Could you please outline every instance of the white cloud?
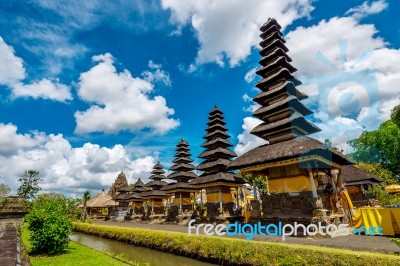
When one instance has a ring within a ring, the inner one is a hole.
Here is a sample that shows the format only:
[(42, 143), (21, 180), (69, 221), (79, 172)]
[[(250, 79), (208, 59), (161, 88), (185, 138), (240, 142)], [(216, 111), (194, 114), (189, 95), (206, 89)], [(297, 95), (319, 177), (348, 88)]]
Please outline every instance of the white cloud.
[(15, 55), (15, 52), (12, 46), (7, 45), (0, 35), (0, 63), (1, 61), (0, 68), (0, 84), (7, 85), (13, 84), (17, 82), (25, 77), (25, 69), (23, 65), (23, 60)]
[(360, 19), (372, 14), (377, 14), (384, 10), (388, 7), (388, 3), (384, 0), (377, 0), (379, 1), (371, 2), (369, 5), (368, 1), (366, 1), (361, 5), (354, 7), (350, 9), (344, 14), (349, 15), (350, 15), (357, 19)]
[(254, 68), (253, 68), (246, 73), (244, 78), (247, 83), (250, 83), (255, 80), (256, 76), (257, 67), (256, 67)]
[(98, 63), (88, 71), (80, 74), (78, 94), (81, 99), (93, 104), (88, 110), (76, 112), (75, 116), (77, 124), (75, 131), (80, 134), (85, 133), (95, 132), (116, 133), (123, 130), (138, 131), (145, 128), (153, 129), (157, 133), (164, 133), (179, 126), (179, 121), (168, 117), (174, 114), (174, 110), (167, 106), (165, 98), (158, 96), (151, 97), (148, 95), (154, 91), (153, 85), (148, 81), (143, 79), (132, 77), (131, 73), (126, 69), (119, 73), (113, 64), (115, 59), (108, 53), (102, 55), (94, 56), (93, 61)]
[(366, 24), (361, 24), (354, 17), (336, 17), (327, 21), (323, 20), (316, 25), (306, 28), (300, 27), (287, 34), (287, 46), (290, 50), (289, 54), (293, 60), (293, 65), (299, 69), (299, 78), (308, 88), (312, 87), (314, 95), (304, 102), (308, 105), (317, 106), (316, 118), (320, 120), (317, 124), (323, 131), (314, 135), (321, 140), (328, 138), (332, 140), (333, 144), (341, 147), (347, 152), (352, 151), (346, 142), (357, 137), (365, 130), (374, 130), (384, 121), (389, 118), (391, 109), (399, 103), (400, 87), (400, 67), (396, 62), (400, 62), (400, 50), (387, 48), (387, 43), (377, 35), (377, 31), (374, 25)]
[(34, 83), (25, 85), (25, 84), (18, 83), (13, 86), (13, 97), (31, 97), (35, 99), (40, 98), (45, 99), (49, 99), (57, 101), (61, 101), (72, 100), (72, 96), (69, 87), (56, 81), (51, 81), (47, 79), (43, 79)]
[(162, 66), (161, 64), (157, 64), (150, 60), (147, 66), (151, 69), (142, 72), (142, 75), (144, 79), (151, 83), (159, 83), (169, 87), (171, 86), (171, 82), (169, 74), (163, 70), (162, 71)]
[(178, 28), (190, 23), (196, 32), (200, 46), (195, 63), (200, 64), (214, 62), (223, 67), (227, 60), (230, 66), (235, 66), (245, 59), (250, 53), (252, 47), (258, 46), (259, 38), (259, 27), (270, 17), (275, 17), (284, 28), (297, 19), (308, 15), (313, 9), (312, 4), (313, 0), (284, 0), (280, 1), (268, 0), (264, 1), (252, 0), (239, 0), (235, 1), (227, 0), (221, 0), (217, 1), (209, 0), (162, 0), (161, 4), (164, 9), (168, 9), (172, 11), (171, 22), (177, 24)]
[(124, 171), (130, 182), (135, 182), (132, 176), (136, 179), (139, 177), (147, 181), (153, 166), (157, 160), (155, 157), (149, 156), (133, 159), (122, 145), (116, 145), (110, 148), (104, 147), (90, 143), (85, 143), (83, 146), (74, 148), (61, 134), (54, 135), (37, 132), (30, 134), (21, 134), (17, 133), (17, 127), (11, 124), (5, 125), (0, 123), (0, 175), (3, 181), (10, 185), (15, 192), (19, 185), (18, 178), (22, 175), (25, 170), (32, 169), (39, 170), (43, 181), (41, 185), (43, 191), (54, 191), (71, 194), (77, 193), (79, 194), (88, 189), (94, 192), (104, 188), (108, 189), (120, 171)]
[(256, 118), (250, 117), (246, 117), (243, 119), (243, 123), (242, 127), (244, 131), (240, 134), (238, 136), (238, 143), (235, 147), (234, 149), (235, 153), (239, 156), (252, 149), (261, 145), (263, 145), (267, 143), (266, 141), (254, 135), (250, 134), (251, 130), (262, 122), (262, 121)]
[[(400, 89), (400, 64), (400, 50), (388, 48), (388, 43), (378, 36), (378, 32), (374, 25), (362, 24), (353, 17), (335, 17), (328, 20), (322, 20), (318, 24), (308, 27), (299, 27), (287, 34), (286, 38), (289, 55), (293, 60), (293, 64), (298, 70), (297, 75), (304, 85), (298, 87), (311, 97), (303, 102), (310, 107), (317, 108), (314, 116), (317, 120), (316, 125), (323, 130), (312, 136), (322, 141), (327, 138), (332, 140), (334, 146), (338, 146), (348, 152), (352, 150), (346, 142), (358, 137), (364, 130), (375, 130), (381, 123), (389, 118), (392, 108), (399, 103)], [(242, 137), (241, 147), (246, 145), (246, 138)], [(246, 129), (243, 134), (246, 135)]]
[(48, 79), (42, 79), (38, 81), (34, 81), (30, 84), (24, 84), (23, 81), (26, 77), (25, 69), (23, 65), (23, 61), (20, 57), (16, 56), (13, 48), (5, 43), (3, 39), (0, 36), (0, 60), (3, 64), (0, 64), (0, 85), (5, 85), (11, 89), (13, 99), (14, 98), (23, 97), (27, 97), (47, 99), (58, 101), (72, 100), (72, 96), (69, 87), (56, 81), (52, 81)]

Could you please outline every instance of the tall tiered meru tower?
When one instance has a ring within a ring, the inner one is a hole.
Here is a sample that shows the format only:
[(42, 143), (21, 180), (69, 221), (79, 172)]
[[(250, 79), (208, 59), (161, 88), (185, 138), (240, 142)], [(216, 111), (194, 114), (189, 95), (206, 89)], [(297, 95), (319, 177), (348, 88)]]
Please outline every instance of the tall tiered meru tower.
[(227, 132), (227, 130), (222, 111), (216, 105), (210, 112), (206, 130), (207, 134), (203, 137), (206, 141), (201, 145), (206, 149), (198, 157), (205, 160), (197, 166), (196, 169), (204, 172), (198, 177), (189, 183), (201, 190), (206, 189), (207, 203), (207, 218), (214, 218), (218, 216), (235, 216), (235, 212), (238, 208), (238, 196), (235, 201), (232, 195), (232, 191), (235, 190), (237, 196), (239, 190), (245, 182), (242, 178), (227, 170), (227, 166), (235, 156), (237, 155), (228, 148), (234, 145), (227, 140), (230, 136)]
[(171, 206), (167, 220), (174, 220), (178, 214), (184, 214), (181, 212), (185, 211), (190, 213), (193, 210), (195, 195), (198, 191), (188, 182), (191, 180), (197, 177), (197, 176), (193, 171), (196, 167), (192, 164), (193, 160), (189, 157), (191, 156), (190, 151), (189, 143), (182, 138), (177, 145), (176, 149), (175, 158), (173, 161), (174, 164), (169, 169), (174, 172), (167, 176), (170, 179), (176, 180), (176, 183), (170, 183), (162, 188), (161, 190), (165, 192), (170, 195), (174, 194), (174, 200)]
[[(261, 78), (256, 86), (261, 92), (252, 99), (262, 106), (252, 114), (263, 122), (252, 130), (251, 133), (268, 141), (270, 143), (251, 150), (231, 162), (229, 166), (230, 169), (240, 169), (241, 173), (264, 177), (266, 190), (262, 196), (262, 204), (263, 220), (270, 222), (282, 221), (287, 223), (295, 221), (309, 223), (317, 216), (323, 216), (325, 220), (335, 214), (343, 216), (342, 199), (343, 186), (341, 180), (340, 170), (342, 165), (351, 164), (341, 153), (330, 149), (320, 142), (306, 136), (321, 130), (304, 117), (313, 113), (300, 101), (308, 97), (295, 87), (302, 83), (292, 75), (297, 70), (290, 64), (291, 58), (287, 55), (288, 49), (280, 31), (281, 27), (275, 19), (270, 19), (260, 28), (261, 32), (260, 69), (256, 72)], [(328, 187), (333, 188), (333, 192), (328, 192)]]

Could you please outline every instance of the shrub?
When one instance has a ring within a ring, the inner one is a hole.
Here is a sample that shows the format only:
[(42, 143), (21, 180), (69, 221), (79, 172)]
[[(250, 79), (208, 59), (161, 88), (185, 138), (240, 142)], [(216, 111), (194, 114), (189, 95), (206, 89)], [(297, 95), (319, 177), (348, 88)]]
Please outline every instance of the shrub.
[(48, 254), (50, 255), (62, 253), (68, 245), (68, 237), (71, 231), (72, 225), (68, 217), (65, 212), (66, 211), (64, 201), (61, 196), (57, 198), (45, 196), (39, 196), (37, 200), (32, 205), (30, 212), (26, 217), (26, 220), (28, 224), (28, 228), (31, 233), (31, 237), (30, 238), (32, 246), (31, 252), (38, 254)]

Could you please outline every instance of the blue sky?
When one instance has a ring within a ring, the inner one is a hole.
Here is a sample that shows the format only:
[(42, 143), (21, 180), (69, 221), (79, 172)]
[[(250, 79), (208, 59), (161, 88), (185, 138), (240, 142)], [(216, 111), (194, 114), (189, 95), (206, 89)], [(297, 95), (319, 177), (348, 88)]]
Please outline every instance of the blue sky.
[[(146, 179), (153, 164), (159, 159), (167, 169), (170, 165), (176, 144), (182, 136), (190, 143), (194, 160), (200, 152), (208, 113), (217, 104), (224, 112), (234, 150), (240, 154), (264, 142), (248, 133), (259, 122), (250, 115), (256, 106), (250, 99), (257, 94), (254, 73), (258, 60), (259, 27), (270, 17), (275, 17), (282, 26), (298, 77), (306, 84), (299, 88), (312, 96), (305, 103), (316, 111), (311, 118), (323, 131), (312, 137), (322, 140), (329, 137), (334, 144), (350, 152), (347, 141), (356, 137), (364, 130), (372, 130), (389, 117), (390, 111), (399, 101), (400, 63), (400, 47), (399, 17), (395, 14), (400, 8), (398, 1), (313, 1), (309, 0), (259, 1), (254, 0), (188, 1), (169, 0), (153, 1), (71, 1), (67, 4), (60, 1), (41, 0), (31, 1), (0, 1), (0, 182), (6, 182), (15, 190), (18, 186), (17, 178), (27, 169), (39, 169), (44, 179), (42, 189), (76, 195), (87, 189), (93, 191), (109, 187), (119, 171), (124, 170), (131, 183), (139, 177)], [(347, 42), (345, 63), (341, 64), (340, 50), (339, 39)], [(316, 58), (317, 53), (324, 54), (337, 68), (331, 68)], [(370, 51), (365, 59), (355, 65), (355, 61), (364, 51)], [(359, 104), (350, 112), (343, 111), (354, 105), (354, 99)], [(350, 93), (354, 98), (341, 97)]]

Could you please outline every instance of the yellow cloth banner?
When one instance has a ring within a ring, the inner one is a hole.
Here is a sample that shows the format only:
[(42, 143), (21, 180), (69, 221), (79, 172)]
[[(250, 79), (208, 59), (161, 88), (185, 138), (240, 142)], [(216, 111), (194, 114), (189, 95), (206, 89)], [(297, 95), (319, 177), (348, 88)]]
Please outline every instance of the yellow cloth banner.
[[(193, 204), (191, 202), (191, 198), (182, 198), (182, 205), (189, 205)], [(173, 203), (175, 205), (179, 206), (180, 204), (180, 198), (178, 197), (179, 198), (174, 198)]]
[(394, 235), (400, 233), (400, 208), (374, 208), (362, 208), (355, 211), (355, 217), (353, 217), (353, 227), (358, 228), (364, 226), (367, 228), (374, 226), (376, 227), (379, 226), (384, 229), (381, 232), (385, 235)]
[[(219, 192), (217, 193), (210, 193), (206, 194), (207, 198), (207, 202), (214, 203), (216, 203), (220, 201), (220, 194)], [(222, 202), (233, 202), (233, 198), (231, 193), (222, 192), (221, 194), (222, 196)]]
[[(269, 192), (272, 193), (286, 193), (291, 192), (308, 191), (312, 191), (310, 180), (310, 177), (300, 176), (299, 177), (295, 177), (283, 178), (268, 180)], [(318, 187), (318, 182), (314, 178), (315, 186), (316, 187)]]

